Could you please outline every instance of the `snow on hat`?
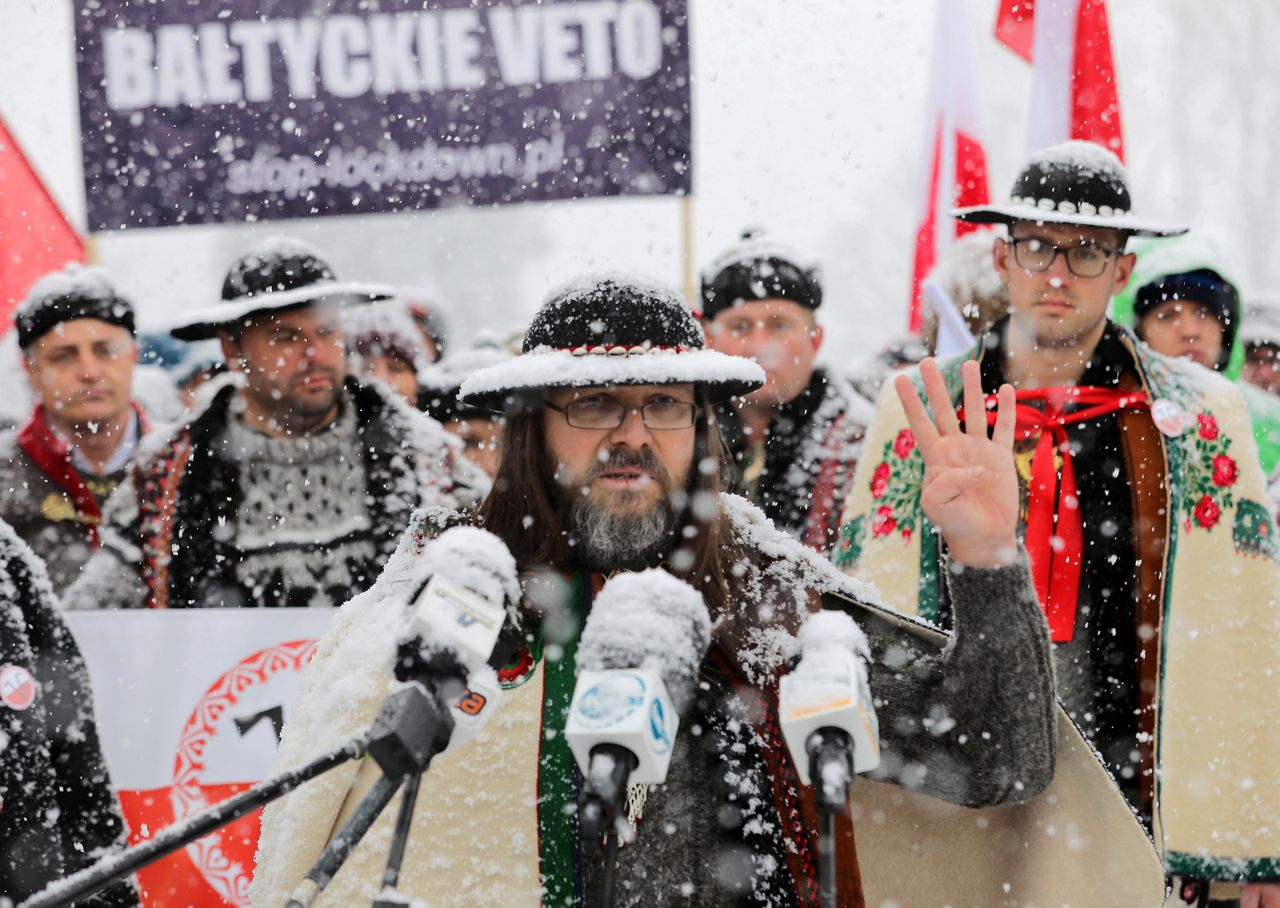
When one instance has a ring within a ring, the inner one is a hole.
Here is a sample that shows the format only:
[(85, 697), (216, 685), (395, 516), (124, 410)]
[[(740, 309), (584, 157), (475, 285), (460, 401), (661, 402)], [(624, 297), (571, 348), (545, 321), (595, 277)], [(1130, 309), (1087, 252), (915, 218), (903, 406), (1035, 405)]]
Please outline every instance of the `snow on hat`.
[(822, 300), (822, 291), (817, 268), (802, 264), (799, 256), (787, 246), (766, 240), (762, 230), (751, 228), (743, 231), (739, 242), (716, 258), (702, 276), (703, 316), (713, 319), (718, 313), (741, 303), (769, 299), (781, 299), (791, 301), (811, 309), (819, 308)]
[(219, 329), (228, 328), (255, 314), (324, 303), (347, 305), (390, 298), (393, 294), (392, 288), (370, 284), (340, 283), (331, 268), (318, 253), (306, 244), (295, 240), (276, 238), (259, 244), (234, 262), (225, 277), (220, 303), (197, 310), (180, 325), (172, 328), (170, 333), (181, 340), (198, 340), (215, 337)]
[(69, 262), (62, 270), (45, 275), (30, 290), (13, 315), (19, 347), (25, 350), (60, 323), (90, 317), (123, 328), (136, 336), (135, 316), (132, 304), (118, 293), (103, 269)]
[(523, 398), (549, 388), (624, 385), (693, 383), (704, 386), (714, 401), (745, 394), (762, 386), (766, 375), (754, 361), (706, 349), (703, 332), (693, 313), (674, 291), (641, 278), (622, 275), (584, 276), (550, 293), (533, 319), (522, 342), (522, 355), (477, 372), (462, 383), (459, 396), (464, 403), (502, 411), (519, 404)]
[(350, 352), (355, 359), (380, 355), (397, 356), (412, 365), (415, 372), (420, 375), (431, 363), (424, 339), (407, 307), (396, 300), (346, 308), (341, 311), (340, 318)]
[(1247, 345), (1260, 345), (1264, 344), (1280, 346), (1280, 300), (1253, 299), (1246, 304), (1240, 335), (1241, 342)]
[(458, 392), (465, 379), (482, 369), (511, 360), (515, 355), (503, 347), (495, 336), (486, 332), (478, 336), (470, 347), (451, 353), (419, 374), (421, 393), (418, 406), (439, 422), (476, 418), (492, 418), (496, 415), (491, 411), (469, 406), (458, 401)]
[(1109, 228), (1140, 236), (1172, 236), (1186, 232), (1186, 228), (1145, 220), (1133, 214), (1126, 170), (1118, 157), (1102, 146), (1089, 142), (1073, 140), (1042, 149), (1030, 158), (1014, 184), (1008, 201), (1002, 204), (967, 207), (951, 212), (957, 219), (972, 223), (1009, 225), (1021, 221)]

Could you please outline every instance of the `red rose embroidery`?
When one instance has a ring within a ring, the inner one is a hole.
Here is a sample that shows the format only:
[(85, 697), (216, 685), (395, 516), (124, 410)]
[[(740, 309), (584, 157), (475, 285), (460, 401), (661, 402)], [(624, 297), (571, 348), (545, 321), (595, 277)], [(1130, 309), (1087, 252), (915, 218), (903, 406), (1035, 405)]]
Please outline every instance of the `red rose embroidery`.
[(1196, 505), (1194, 511), (1195, 521), (1205, 529), (1210, 529), (1216, 525), (1220, 518), (1220, 509), (1214, 500), (1208, 495), (1204, 495)]
[(891, 507), (887, 505), (882, 505), (877, 510), (872, 526), (873, 536), (878, 537), (886, 536), (894, 530), (897, 524)]
[(1204, 440), (1211, 441), (1215, 440), (1219, 434), (1219, 428), (1215, 417), (1208, 413), (1202, 413), (1197, 416), (1199, 434)]
[(1215, 485), (1222, 487), (1229, 486), (1235, 483), (1238, 477), (1238, 470), (1236, 462), (1227, 455), (1220, 454), (1213, 457), (1213, 481)]
[(912, 452), (915, 448), (915, 441), (913, 433), (910, 429), (903, 429), (898, 434), (894, 442), (893, 450), (896, 456), (902, 459), (906, 459)]
[(888, 482), (891, 474), (890, 465), (886, 462), (881, 462), (874, 471), (871, 483), (871, 491), (873, 498), (878, 499), (882, 498), (886, 494)]

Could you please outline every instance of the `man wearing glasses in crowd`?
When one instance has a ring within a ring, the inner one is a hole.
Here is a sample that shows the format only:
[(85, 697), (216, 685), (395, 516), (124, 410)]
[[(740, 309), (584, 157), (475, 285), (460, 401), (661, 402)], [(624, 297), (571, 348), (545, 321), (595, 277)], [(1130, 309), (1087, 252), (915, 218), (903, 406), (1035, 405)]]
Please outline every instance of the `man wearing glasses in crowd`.
[[(1186, 232), (1149, 222), (1131, 213), (1126, 171), (1115, 156), (1096, 145), (1070, 141), (1031, 157), (1006, 203), (957, 211), (962, 221), (1006, 225), (1007, 237), (994, 240), (994, 266), (1009, 290), (1010, 312), (974, 349), (942, 365), (952, 399), (959, 403), (961, 361), (977, 359), (987, 395), (1008, 381), (1018, 392), (1016, 452), (1021, 496), (1020, 527), (1051, 632), (1059, 696), (1150, 830), (1187, 904), (1280, 906), (1280, 833), (1272, 811), (1280, 799), (1280, 770), (1268, 749), (1280, 733), (1273, 704), (1280, 688), (1271, 666), (1277, 623), (1273, 598), (1280, 585), (1280, 553), (1249, 420), (1238, 389), (1208, 370), (1154, 353), (1106, 317), (1109, 301), (1129, 280), (1136, 258), (1124, 250), (1129, 236), (1166, 236)], [(880, 400), (845, 512), (834, 558), (840, 567), (876, 584), (895, 607), (949, 625), (951, 609), (937, 571), (945, 549), (919, 508), (921, 479), (928, 478), (895, 394)], [(1223, 576), (1231, 576), (1231, 602), (1223, 602)]]

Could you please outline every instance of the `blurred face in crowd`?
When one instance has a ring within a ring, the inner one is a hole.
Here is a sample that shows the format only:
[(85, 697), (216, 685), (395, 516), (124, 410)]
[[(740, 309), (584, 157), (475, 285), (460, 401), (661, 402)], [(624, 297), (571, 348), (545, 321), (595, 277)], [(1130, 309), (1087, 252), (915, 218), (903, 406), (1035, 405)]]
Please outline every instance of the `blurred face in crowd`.
[(97, 425), (115, 421), (127, 412), (131, 396), (133, 372), (138, 358), (137, 345), (129, 330), (94, 318), (82, 318), (60, 323), (47, 332), (28, 348), (25, 355), (25, 366), (31, 385), (51, 421), (95, 433)]
[[(585, 563), (601, 571), (647, 564), (667, 547), (679, 514), (674, 500), (686, 487), (694, 457), (696, 408), (694, 386), (686, 384), (548, 390), (544, 412), (545, 438), (565, 512), (562, 516)], [(620, 425), (606, 427), (620, 417)]]
[(397, 354), (372, 354), (363, 356), (365, 373), (384, 382), (408, 402), (410, 406), (416, 406), (418, 391), (416, 371), (412, 363), (404, 357)]
[(491, 478), (496, 475), (499, 459), (498, 445), (502, 433), (503, 423), (502, 419), (487, 419), (480, 416), (466, 419), (453, 420), (443, 423), (444, 429), (462, 440), (464, 444), (464, 456), (486, 472)]
[(1246, 354), (1242, 377), (1246, 382), (1275, 394), (1280, 394), (1280, 344), (1263, 343), (1265, 344), (1249, 344), (1246, 348)]
[(707, 332), (709, 347), (726, 354), (754, 359), (766, 372), (767, 380), (764, 386), (747, 397), (747, 401), (773, 407), (793, 400), (806, 388), (812, 377), (815, 360), (823, 339), (823, 329), (817, 325), (812, 309), (788, 300), (770, 299), (742, 303), (720, 312), (710, 321)]
[(221, 336), (224, 355), (229, 368), (245, 375), (246, 419), (270, 434), (291, 435), (308, 434), (326, 426), (336, 418), (343, 382), (347, 373), (344, 339), (335, 308), (330, 306), (309, 306), (278, 313), (266, 313), (248, 319), (235, 338), (225, 332)]
[[(1049, 348), (1093, 347), (1102, 336), (1110, 298), (1128, 282), (1136, 257), (1119, 251), (1123, 239), (1118, 231), (1106, 228), (1019, 221), (1010, 228), (1010, 239), (996, 239), (993, 252), (995, 269), (1009, 290), (1010, 328), (1038, 347)], [(1065, 250), (1078, 249), (1070, 266)], [(1044, 270), (1036, 270), (1036, 266), (1048, 263)]]
[(1168, 356), (1188, 358), (1210, 369), (1216, 368), (1223, 351), (1224, 329), (1212, 306), (1190, 300), (1164, 300), (1146, 312), (1136, 327), (1138, 336), (1157, 352)]

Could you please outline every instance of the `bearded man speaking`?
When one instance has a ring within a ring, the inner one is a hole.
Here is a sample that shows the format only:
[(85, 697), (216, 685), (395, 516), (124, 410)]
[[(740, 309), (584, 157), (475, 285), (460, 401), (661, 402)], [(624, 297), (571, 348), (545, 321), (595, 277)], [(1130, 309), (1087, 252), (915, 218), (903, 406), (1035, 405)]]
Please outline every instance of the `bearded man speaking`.
[[(444, 519), (481, 525), (507, 545), (522, 573), (526, 642), (499, 678), (504, 689), (500, 709), (479, 735), (435, 758), (418, 797), (398, 890), (435, 906), (596, 904), (601, 887), (601, 843), (586, 840), (575, 810), (582, 780), (563, 735), (581, 627), (606, 574), (659, 566), (686, 580), (705, 600), (713, 625), (695, 696), (681, 721), (666, 783), (632, 793), (629, 811), (643, 833), (619, 853), (618, 898), (623, 905), (810, 905), (817, 899), (817, 816), (812, 789), (800, 783), (779, 731), (777, 690), (792, 638), (826, 593), (856, 590), (816, 553), (774, 528), (754, 505), (720, 491), (726, 466), (712, 404), (759, 388), (765, 376), (754, 362), (706, 349), (698, 321), (676, 294), (643, 281), (615, 276), (583, 279), (549, 296), (527, 330), (522, 355), (476, 373), (461, 386), (463, 402), (502, 410), (508, 416), (493, 490), (476, 512)], [(1016, 541), (1017, 487), (1012, 455), (1013, 411), (1009, 388), (990, 438), (985, 427), (961, 434), (950, 405), (932, 422), (913, 388), (903, 391), (928, 469), (925, 509), (950, 545), (948, 582), (961, 632), (943, 654), (913, 658), (883, 630), (868, 626), (883, 765), (889, 778), (953, 803), (977, 806), (1026, 801), (1044, 788), (1052, 777), (1056, 742), (1048, 637), (1024, 554)], [(403, 621), (405, 592), (440, 521), (419, 517), (372, 591), (345, 606), (319, 647), (302, 700), (284, 730), (278, 767), (296, 765), (369, 722), (390, 685), (393, 644), (386, 629)], [(323, 846), (379, 775), (375, 764), (335, 770), (266, 811), (253, 891), (254, 905), (282, 905)], [(377, 894), (394, 810), (387, 810), (315, 905), (361, 905)], [(864, 904), (851, 822), (846, 816), (837, 836), (838, 904)], [(979, 393), (976, 368), (966, 376), (973, 394)], [(930, 398), (944, 391), (935, 370)]]

